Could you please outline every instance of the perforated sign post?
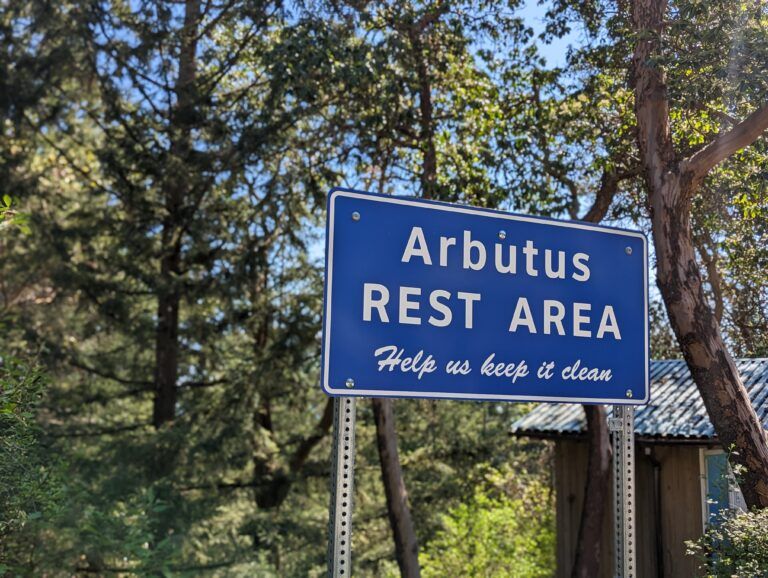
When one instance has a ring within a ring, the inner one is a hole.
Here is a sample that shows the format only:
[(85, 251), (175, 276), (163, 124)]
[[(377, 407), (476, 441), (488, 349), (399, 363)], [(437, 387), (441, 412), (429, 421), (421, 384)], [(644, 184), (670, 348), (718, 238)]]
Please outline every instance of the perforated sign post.
[[(642, 233), (579, 222), (553, 220), (423, 200), (335, 189), (328, 196), (325, 291), (321, 378), (322, 389), (336, 401), (329, 557), (329, 571), (334, 577), (351, 575), (351, 529), (353, 485), (355, 397), (412, 397), (475, 400), (614, 404), (614, 418), (632, 416), (632, 406), (647, 403), (649, 397), (647, 240)], [(631, 509), (624, 481), (631, 484), (633, 455), (631, 451), (618, 464), (630, 468), (618, 476), (617, 523), (622, 524), (622, 548), (616, 554), (632, 555)], [(622, 452), (633, 428), (613, 431), (615, 443), (622, 439)], [(626, 568), (619, 576), (633, 576)]]

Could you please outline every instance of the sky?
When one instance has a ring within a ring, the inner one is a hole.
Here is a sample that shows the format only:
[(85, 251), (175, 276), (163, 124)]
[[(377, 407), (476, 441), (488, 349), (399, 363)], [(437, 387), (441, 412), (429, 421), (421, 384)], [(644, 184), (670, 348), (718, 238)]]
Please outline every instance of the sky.
[[(563, 38), (555, 39), (551, 44), (546, 44), (539, 42), (539, 51), (546, 59), (548, 66), (555, 67), (564, 66), (566, 63), (566, 54), (569, 44), (577, 44), (579, 37), (578, 31), (572, 31)], [(536, 37), (544, 30), (544, 18), (548, 7), (548, 3), (541, 4), (536, 0), (527, 0), (520, 11), (520, 16), (525, 20), (526, 24), (532, 28)]]

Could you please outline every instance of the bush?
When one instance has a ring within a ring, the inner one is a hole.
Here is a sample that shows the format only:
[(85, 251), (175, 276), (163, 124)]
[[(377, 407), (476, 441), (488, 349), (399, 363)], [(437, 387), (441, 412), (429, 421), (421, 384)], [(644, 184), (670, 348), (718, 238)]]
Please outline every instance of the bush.
[(44, 455), (39, 442), (39, 432), (35, 422), (36, 407), (45, 386), (45, 379), (38, 369), (8, 356), (1, 356), (0, 361), (0, 577), (14, 570), (20, 571), (18, 566), (27, 562), (28, 556), (25, 547), (29, 537), (25, 533), (29, 526), (42, 521), (55, 510), (61, 487), (56, 468), (51, 466), (49, 457)]
[(34, 408), (40, 397), (44, 382), (38, 371), (12, 358), (0, 358), (0, 543), (4, 536), (21, 526), (30, 516), (34, 518), (39, 513), (41, 505), (47, 500), (47, 489), (44, 482), (45, 473), (37, 459), (37, 430), (34, 420)]
[(420, 558), (424, 578), (442, 578), (448, 576), (479, 577), (542, 578), (555, 575), (555, 523), (554, 504), (550, 490), (537, 480), (530, 480), (521, 488), (501, 487), (498, 475), (485, 486), (480, 486), (469, 501), (452, 509), (442, 518), (443, 528), (426, 546)]
[(719, 520), (708, 527), (706, 532), (699, 540), (687, 542), (688, 554), (696, 556), (701, 560), (700, 568), (707, 577), (768, 577), (768, 510), (757, 510), (748, 513), (744, 512), (735, 513), (723, 511)]

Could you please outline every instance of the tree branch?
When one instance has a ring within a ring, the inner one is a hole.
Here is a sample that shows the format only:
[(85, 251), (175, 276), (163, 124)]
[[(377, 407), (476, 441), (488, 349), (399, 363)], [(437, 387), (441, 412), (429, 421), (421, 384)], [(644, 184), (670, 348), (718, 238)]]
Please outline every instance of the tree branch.
[(141, 422), (141, 423), (119, 426), (112, 428), (88, 431), (66, 431), (49, 433), (47, 437), (56, 438), (85, 437), (96, 437), (104, 435), (112, 435), (140, 429), (152, 425), (148, 422)]
[(442, 3), (426, 12), (413, 24), (413, 29), (418, 33), (422, 32), (440, 18), (444, 14), (448, 12), (449, 7), (449, 3)]
[(768, 128), (768, 102), (760, 107), (728, 131), (719, 135), (707, 145), (692, 155), (688, 160), (683, 163), (684, 168), (691, 174), (694, 181), (699, 182), (718, 164), (738, 151), (750, 145), (760, 137)]
[(591, 207), (580, 220), (593, 223), (598, 223), (604, 219), (609, 209), (618, 190), (619, 183), (638, 174), (639, 170), (630, 170), (619, 173), (618, 172), (605, 170), (602, 175), (600, 186), (596, 193), (595, 199)]
[[(289, 491), (313, 449), (327, 434), (332, 424), (333, 418), (333, 398), (328, 398), (322, 415), (315, 427), (314, 433), (303, 439), (289, 459), (287, 467), (283, 466), (275, 468), (270, 463), (264, 462), (256, 465), (255, 476), (252, 484), (256, 491), (256, 502), (259, 507), (267, 509), (280, 506), (287, 496)], [(241, 487), (239, 483), (230, 487)]]
[(291, 473), (297, 473), (305, 463), (312, 450), (328, 433), (332, 424), (333, 418), (333, 398), (328, 398), (324, 410), (322, 417), (315, 427), (315, 432), (306, 438), (301, 442), (291, 458), (289, 465)]
[(667, 0), (634, 0), (633, 5), (633, 18), (637, 39), (633, 56), (633, 83), (635, 90), (635, 108), (637, 123), (637, 134), (641, 157), (648, 185), (651, 190), (661, 190), (665, 175), (672, 169), (675, 162), (675, 155), (672, 141), (669, 114), (669, 100), (664, 70), (656, 61), (660, 50), (660, 41), (664, 27), (664, 20), (668, 5)]
[[(704, 264), (707, 272), (707, 279), (711, 288), (715, 306), (714, 312), (718, 323), (722, 322), (725, 305), (723, 291), (723, 284), (718, 265), (718, 257), (717, 248), (710, 233), (705, 230), (694, 234), (693, 240)], [(712, 247), (712, 252), (708, 252), (708, 247)]]
[(72, 357), (67, 360), (70, 365), (76, 368), (109, 380), (126, 385), (135, 385), (144, 386), (144, 388), (135, 390), (136, 393), (140, 393), (147, 390), (143, 389), (154, 385), (154, 381), (143, 380), (139, 380), (123, 378), (111, 372), (92, 367)]

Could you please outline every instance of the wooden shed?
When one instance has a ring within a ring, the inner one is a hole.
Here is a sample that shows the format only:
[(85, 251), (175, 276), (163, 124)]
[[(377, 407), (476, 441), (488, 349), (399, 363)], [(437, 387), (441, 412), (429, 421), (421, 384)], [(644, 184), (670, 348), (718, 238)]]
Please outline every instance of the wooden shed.
[[(720, 446), (697, 389), (684, 362), (674, 360), (651, 362), (651, 399), (649, 405), (637, 408), (635, 421), (636, 449), (637, 574), (639, 578), (678, 578), (696, 576), (696, 560), (686, 554), (685, 541), (699, 538), (713, 515), (723, 508), (744, 508), (744, 501), (729, 471), (726, 456)], [(587, 446), (584, 436), (585, 418), (581, 405), (541, 404), (512, 426), (512, 433), (517, 436), (553, 440), (555, 444), (555, 477), (557, 528), (557, 577), (568, 577), (574, 560), (587, 470)], [(768, 430), (768, 359), (743, 359), (736, 362), (762, 424)], [(601, 577), (613, 577), (612, 496), (606, 495), (608, 503), (603, 535)]]

